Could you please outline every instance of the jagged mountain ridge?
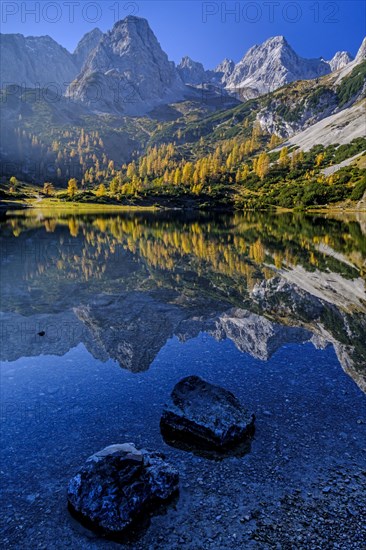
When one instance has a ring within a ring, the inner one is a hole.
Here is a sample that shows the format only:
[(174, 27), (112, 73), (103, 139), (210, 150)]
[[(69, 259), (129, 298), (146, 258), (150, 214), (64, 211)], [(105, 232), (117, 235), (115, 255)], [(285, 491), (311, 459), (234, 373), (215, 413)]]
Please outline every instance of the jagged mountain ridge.
[(235, 68), (235, 63), (232, 59), (225, 58), (214, 70), (216, 74), (220, 77), (221, 77), (221, 82), (226, 83), (233, 72)]
[(297, 55), (283, 36), (278, 36), (269, 39), (259, 46), (253, 46), (236, 66), (227, 83), (227, 87), (233, 90), (238, 89), (242, 90), (248, 88), (256, 95), (260, 95), (274, 90), (293, 81), (298, 80), (313, 79), (326, 74), (330, 72), (330, 67), (322, 58), (316, 59), (304, 59)]
[[(345, 124), (336, 122), (336, 131), (329, 132), (333, 143), (345, 143), (365, 132), (359, 123), (355, 134), (353, 121), (355, 117), (352, 110), (365, 91), (365, 69), (362, 61), (365, 57), (366, 41), (365, 39), (355, 59), (336, 71), (314, 80), (297, 81), (252, 101), (241, 104), (226, 92), (209, 105), (206, 92), (184, 84), (177, 68), (170, 62), (160, 47), (146, 20), (127, 18), (117, 24), (115, 30), (105, 34), (96, 29), (84, 37), (75, 51), (82, 58), (87, 51), (86, 44), (94, 46), (85, 63), (81, 73), (71, 87), (69, 97), (55, 102), (52, 97), (35, 101), (31, 97), (25, 101), (23, 96), (16, 96), (12, 90), (6, 99), (1, 91), (2, 139), (2, 156), (6, 161), (23, 162), (25, 153), (24, 175), (30, 178), (29, 167), (39, 159), (38, 148), (17, 147), (18, 139), (13, 130), (18, 128), (20, 119), (36, 135), (44, 150), (52, 148), (52, 132), (59, 132), (62, 127), (96, 130), (102, 133), (104, 153), (115, 162), (130, 162), (132, 154), (141, 154), (147, 147), (176, 140), (179, 127), (180, 141), (193, 149), (200, 138), (210, 135), (210, 145), (234, 135), (240, 135), (244, 118), (259, 121), (262, 129), (290, 139), (328, 117), (350, 110)], [(226, 60), (211, 72), (215, 80), (229, 78), (234, 65), (232, 61)], [(105, 92), (100, 103), (87, 100), (94, 83), (99, 83)], [(187, 70), (192, 67), (202, 72), (203, 66), (186, 58), (182, 68)], [(122, 90), (121, 102), (115, 106), (114, 89)], [(306, 135), (306, 149), (311, 148), (311, 135)], [(146, 55), (140, 57), (138, 65), (133, 62), (139, 56), (142, 46)], [(133, 101), (128, 102), (123, 94), (132, 94)], [(153, 61), (150, 56), (156, 49), (159, 54)], [(112, 113), (114, 118), (104, 117), (105, 113)], [(152, 73), (145, 70), (147, 64)], [(137, 81), (139, 89), (133, 87)], [(102, 156), (97, 147), (96, 154)], [(229, 106), (227, 99), (233, 100)], [(171, 84), (175, 86), (173, 94)]]
[[(242, 100), (265, 94), (295, 80), (313, 79), (343, 68), (353, 62), (352, 57), (348, 52), (337, 52), (331, 60), (317, 59), (306, 59), (298, 56), (282, 35), (267, 39), (263, 44), (253, 46), (237, 64), (227, 58), (213, 70), (206, 70), (202, 64), (185, 56), (177, 67), (167, 57), (145, 19), (129, 16), (115, 24), (112, 30), (104, 34), (97, 27), (83, 36), (73, 54), (49, 37), (25, 37), (21, 35), (0, 35), (1, 57), (6, 60), (1, 70), (1, 84), (12, 83), (29, 87), (42, 86), (50, 82), (55, 83), (64, 91), (69, 83), (67, 96), (85, 103), (95, 111), (114, 112), (128, 114), (141, 114), (157, 103), (181, 100), (187, 92), (185, 84), (195, 87), (201, 87), (206, 84), (213, 84), (239, 95)], [(364, 54), (361, 50), (356, 58), (358, 63)], [(96, 97), (102, 95), (102, 101)]]
[(16, 85), (20, 87), (27, 87), (32, 88), (43, 87), (51, 84), (55, 84), (65, 91), (68, 85), (75, 77), (79, 70), (75, 59), (71, 53), (61, 46), (49, 36), (33, 37), (34, 36), (25, 37), (20, 34), (0, 34), (0, 57), (2, 61), (0, 82), (2, 88), (8, 85)]
[(199, 62), (194, 61), (188, 56), (184, 56), (177, 68), (177, 69), (184, 83), (195, 85), (200, 85), (208, 81), (208, 71), (205, 70), (203, 65)]
[(83, 36), (72, 54), (49, 36), (24, 36), (20, 34), (0, 34), (0, 59), (2, 60), (0, 84), (1, 88), (10, 84), (30, 88), (43, 87), (51, 84), (59, 86), (63, 92), (80, 72), (87, 58), (97, 45), (103, 35), (100, 29), (96, 28)]
[(195, 85), (209, 82), (223, 85), (228, 90), (234, 92), (240, 91), (241, 98), (245, 99), (265, 94), (293, 81), (312, 79), (325, 75), (342, 68), (352, 61), (353, 57), (347, 52), (341, 51), (337, 52), (330, 61), (326, 61), (321, 57), (317, 59), (308, 59), (299, 57), (283, 36), (275, 36), (258, 45), (253, 46), (237, 64), (226, 58), (213, 70), (205, 70), (202, 64), (192, 60), (188, 57), (183, 58), (178, 68), (185, 83)]

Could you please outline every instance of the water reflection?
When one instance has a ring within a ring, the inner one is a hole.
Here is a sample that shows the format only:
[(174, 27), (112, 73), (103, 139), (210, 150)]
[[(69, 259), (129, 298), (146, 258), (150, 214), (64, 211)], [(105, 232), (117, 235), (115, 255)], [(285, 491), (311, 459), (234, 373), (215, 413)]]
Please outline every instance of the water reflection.
[(81, 341), (95, 357), (103, 361), (112, 358), (124, 368), (134, 372), (146, 370), (169, 338), (174, 335), (184, 342), (205, 331), (217, 340), (231, 339), (238, 349), (265, 361), (285, 343), (301, 343), (311, 340), (318, 348), (333, 344), (342, 366), (365, 391), (366, 351), (365, 337), (366, 331), (366, 222), (361, 219), (332, 219), (294, 214), (273, 215), (248, 213), (225, 216), (167, 213), (82, 214), (78, 215), (32, 211), (8, 216), (1, 221), (1, 360), (44, 354), (63, 355)]

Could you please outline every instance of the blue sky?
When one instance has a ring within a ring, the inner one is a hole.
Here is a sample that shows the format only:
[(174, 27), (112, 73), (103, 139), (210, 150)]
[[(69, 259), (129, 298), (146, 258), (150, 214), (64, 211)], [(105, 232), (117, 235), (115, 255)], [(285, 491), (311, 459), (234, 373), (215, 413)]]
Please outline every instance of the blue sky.
[(88, 0), (18, 1), (1, 0), (1, 31), (5, 33), (21, 33), (25, 35), (49, 35), (72, 52), (83, 34), (97, 26), (104, 31), (110, 29), (115, 21), (131, 14), (147, 18), (160, 43), (171, 59), (178, 63), (184, 54), (202, 62), (206, 68), (214, 68), (225, 56), (238, 61), (253, 44), (260, 43), (274, 35), (284, 35), (297, 52), (304, 57), (323, 57), (329, 60), (337, 50), (346, 50), (354, 55), (366, 33), (366, 9), (364, 0), (318, 1), (314, 0), (296, 1), (285, 0), (231, 1), (168, 1), (127, 1), (106, 0), (94, 2)]

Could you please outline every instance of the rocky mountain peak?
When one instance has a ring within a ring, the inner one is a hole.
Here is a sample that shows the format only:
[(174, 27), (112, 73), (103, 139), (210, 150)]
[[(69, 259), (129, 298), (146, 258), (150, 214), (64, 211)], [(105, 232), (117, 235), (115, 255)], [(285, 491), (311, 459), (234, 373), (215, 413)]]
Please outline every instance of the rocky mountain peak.
[(126, 114), (140, 114), (145, 113), (164, 100), (166, 102), (174, 101), (182, 97), (185, 90), (184, 85), (173, 63), (169, 61), (167, 56), (161, 47), (146, 19), (133, 16), (129, 16), (115, 24), (111, 31), (104, 34), (94, 50), (87, 60), (81, 73), (68, 89), (67, 95), (87, 104), (95, 110), (103, 112), (114, 112)]
[(233, 68), (235, 67), (235, 63), (232, 59), (226, 58), (215, 68), (215, 71), (220, 72), (227, 68)]
[(365, 36), (356, 56), (355, 61), (358, 63), (363, 62), (366, 58), (366, 38)]
[(338, 51), (328, 63), (329, 64), (332, 71), (332, 72), (341, 69), (353, 60), (353, 58), (349, 52), (345, 51)]
[(103, 36), (102, 31), (98, 28), (94, 28), (94, 29), (85, 34), (79, 42), (73, 54), (76, 63), (80, 70), (82, 68), (86, 60), (90, 54), (99, 43)]
[(277, 46), (283, 47), (287, 47), (291, 48), (291, 47), (284, 36), (283, 35), (279, 35), (277, 36), (271, 37), (265, 41), (263, 45), (267, 46), (268, 47), (279, 47)]
[(184, 56), (181, 61), (177, 67), (178, 72), (184, 83), (195, 85), (199, 85), (207, 81), (207, 74), (202, 63), (194, 61), (188, 56)]
[(258, 45), (253, 46), (236, 66), (228, 80), (228, 89), (235, 89), (248, 90), (249, 97), (256, 95), (260, 95), (276, 89), (287, 83), (297, 80), (310, 79), (326, 74), (330, 72), (330, 65), (321, 59), (306, 59), (299, 57), (283, 36), (275, 36)]
[(131, 15), (129, 15), (124, 18), (119, 20), (115, 23), (113, 28), (112, 30), (117, 28), (124, 27), (133, 27), (148, 28), (151, 30), (147, 19), (142, 17)]
[(235, 67), (235, 62), (230, 59), (226, 58), (215, 68), (215, 72), (219, 74), (221, 77), (221, 81), (225, 84), (233, 72)]
[(118, 51), (122, 52), (124, 48), (130, 47), (134, 47), (135, 49), (152, 46), (155, 48), (160, 45), (149, 25), (148, 21), (146, 19), (134, 16), (127, 16), (127, 17), (116, 22), (112, 29), (107, 35), (116, 46), (119, 41), (121, 47)]
[(202, 67), (202, 69), (204, 69), (203, 65), (199, 62), (197, 62), (193, 60), (188, 56), (184, 56), (181, 61), (178, 67), (183, 68), (189, 67), (190, 68), (200, 66), (198, 67)]

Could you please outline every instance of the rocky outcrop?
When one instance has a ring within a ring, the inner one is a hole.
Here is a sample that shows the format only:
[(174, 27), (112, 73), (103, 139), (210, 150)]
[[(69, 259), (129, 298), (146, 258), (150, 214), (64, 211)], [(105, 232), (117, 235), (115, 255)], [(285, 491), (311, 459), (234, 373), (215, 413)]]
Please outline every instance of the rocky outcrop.
[(164, 408), (161, 419), (161, 431), (167, 442), (174, 440), (181, 440), (209, 450), (224, 451), (242, 443), (254, 433), (254, 415), (246, 410), (232, 393), (220, 387), (209, 383), (196, 376), (190, 376), (181, 380), (173, 389), (169, 403)]
[(343, 51), (339, 51), (341, 52), (337, 52), (334, 56), (328, 63), (330, 67), (332, 72), (341, 69), (353, 60), (353, 58), (349, 52)]
[(357, 53), (355, 58), (355, 62), (356, 64), (361, 63), (366, 60), (366, 37), (365, 37), (362, 42), (360, 47)]
[(177, 470), (164, 461), (163, 454), (141, 450), (137, 450), (134, 445), (129, 443), (109, 446), (88, 458), (85, 464), (74, 477), (70, 480), (68, 488), (68, 501), (70, 510), (80, 519), (95, 528), (107, 534), (120, 534), (133, 524), (147, 510), (162, 502), (166, 502), (178, 491), (179, 475)]
[[(344, 79), (348, 77), (359, 64), (363, 63), (366, 59), (366, 37), (365, 37), (359, 48), (354, 60), (349, 63), (337, 71), (335, 73), (335, 84), (340, 85)], [(359, 90), (356, 86), (356, 102), (357, 100), (357, 96), (360, 98), (364, 98), (365, 94), (364, 95), (365, 89), (365, 82), (361, 89), (361, 93), (357, 93)]]
[(140, 115), (146, 113), (154, 107), (162, 103), (168, 103), (184, 97), (185, 87), (173, 63), (169, 61), (146, 20), (138, 17), (130, 16), (115, 24), (112, 30), (104, 35), (99, 43), (87, 60), (81, 73), (68, 89), (67, 96), (75, 100), (85, 103), (95, 111), (134, 115)]
[(194, 85), (201, 85), (208, 82), (211, 78), (210, 71), (206, 71), (201, 63), (193, 61), (189, 56), (184, 56), (177, 68), (177, 70), (180, 76), (184, 83)]
[(357, 204), (357, 209), (359, 210), (366, 211), (366, 191), (363, 196), (359, 202)]
[(215, 72), (220, 79), (223, 84), (227, 83), (229, 78), (232, 74), (234, 70), (235, 66), (235, 62), (230, 59), (226, 58), (215, 68)]
[(80, 71), (89, 56), (100, 42), (103, 36), (102, 31), (98, 28), (96, 28), (91, 31), (85, 34), (78, 44), (73, 54), (74, 59), (77, 66)]
[(206, 84), (221, 85), (225, 86), (235, 67), (234, 61), (226, 58), (213, 70), (205, 70), (203, 65), (201, 63), (194, 61), (189, 57), (185, 55), (177, 67), (177, 69), (183, 81), (187, 84), (195, 86), (202, 86)]

